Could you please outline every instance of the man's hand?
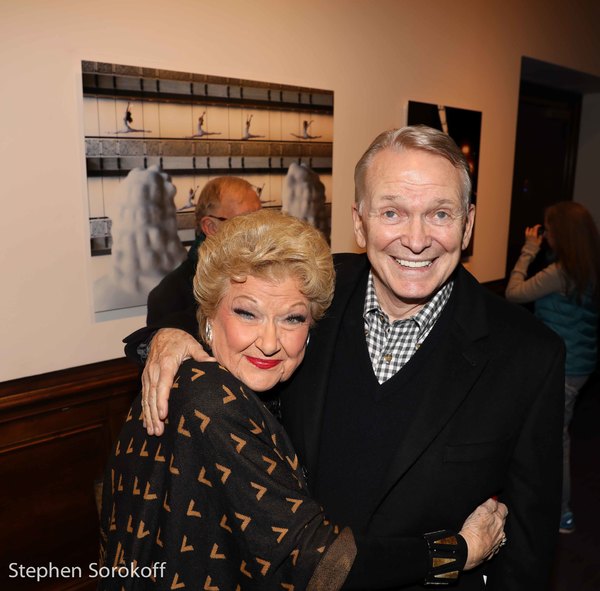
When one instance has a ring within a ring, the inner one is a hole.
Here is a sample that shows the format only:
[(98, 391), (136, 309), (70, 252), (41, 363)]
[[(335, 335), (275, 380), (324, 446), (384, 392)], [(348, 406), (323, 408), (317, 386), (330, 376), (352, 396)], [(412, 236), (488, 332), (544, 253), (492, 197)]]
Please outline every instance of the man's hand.
[(197, 361), (216, 361), (207, 354), (199, 343), (193, 337), (183, 330), (171, 328), (159, 329), (152, 339), (146, 364), (142, 376), (142, 393), (143, 423), (149, 435), (161, 435), (164, 430), (164, 421), (168, 413), (168, 402), (171, 388), (177, 371), (180, 365), (187, 359), (193, 358)]
[(468, 548), (468, 555), (464, 570), (469, 570), (481, 564), (484, 560), (492, 558), (506, 542), (506, 537), (504, 533), (504, 526), (508, 510), (506, 505), (493, 499), (489, 499), (484, 503), (476, 508), (474, 512), (466, 519), (459, 534), (466, 540)]

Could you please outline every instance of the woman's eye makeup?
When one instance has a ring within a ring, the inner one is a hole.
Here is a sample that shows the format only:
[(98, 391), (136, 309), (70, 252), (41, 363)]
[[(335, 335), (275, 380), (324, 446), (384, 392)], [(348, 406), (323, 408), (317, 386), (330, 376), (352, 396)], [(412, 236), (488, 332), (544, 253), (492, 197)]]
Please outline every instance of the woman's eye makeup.
[(294, 324), (302, 324), (306, 322), (306, 316), (299, 314), (294, 314), (287, 317), (287, 321)]
[[(297, 313), (293, 313), (283, 317), (283, 321), (290, 324), (303, 324), (307, 322), (307, 317), (305, 314)], [(241, 318), (248, 320), (253, 320), (257, 318), (256, 314), (244, 308), (236, 307), (232, 309), (233, 313)]]
[(235, 314), (243, 318), (252, 319), (255, 317), (253, 313), (247, 310), (240, 308), (234, 308), (233, 310)]

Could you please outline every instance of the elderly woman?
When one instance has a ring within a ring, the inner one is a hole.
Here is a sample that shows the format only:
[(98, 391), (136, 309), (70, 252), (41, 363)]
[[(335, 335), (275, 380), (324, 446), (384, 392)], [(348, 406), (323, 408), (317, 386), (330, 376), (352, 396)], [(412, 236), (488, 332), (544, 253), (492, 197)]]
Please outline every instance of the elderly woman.
[[(264, 210), (227, 221), (217, 235), (209, 237), (201, 247), (194, 285), (201, 336), (218, 363), (184, 361), (175, 381), (168, 422), (163, 437), (148, 436), (142, 424), (141, 396), (134, 402), (108, 467), (105, 481), (101, 522), (103, 577), (98, 588), (115, 590), (139, 588), (226, 590), (312, 590), (335, 591), (341, 587), (355, 559), (356, 549), (353, 533), (328, 521), (318, 503), (310, 497), (298, 459), (286, 434), (259, 396), (290, 377), (303, 359), (311, 325), (322, 317), (332, 298), (334, 279), (332, 259), (323, 236), (309, 225), (294, 218)], [(461, 532), (468, 542), (479, 534), (490, 542), (471, 566), (498, 550), (506, 511), (503, 505), (498, 513), (481, 508), (468, 518)]]
[(163, 438), (148, 437), (142, 425), (140, 396), (134, 402), (109, 465), (104, 486), (102, 522), (103, 573), (112, 575), (101, 581), (100, 589), (150, 587), (154, 577), (158, 588), (239, 589), (339, 589), (347, 574), (356, 552), (352, 533), (326, 521), (318, 504), (309, 497), (298, 460), (284, 430), (257, 395), (288, 379), (303, 359), (311, 325), (322, 316), (331, 301), (335, 274), (328, 245), (316, 229), (294, 218), (267, 211), (231, 219), (216, 236), (209, 237), (199, 252), (200, 261), (194, 283), (202, 337), (219, 363), (184, 362), (174, 385), (180, 395), (172, 397), (171, 415)]

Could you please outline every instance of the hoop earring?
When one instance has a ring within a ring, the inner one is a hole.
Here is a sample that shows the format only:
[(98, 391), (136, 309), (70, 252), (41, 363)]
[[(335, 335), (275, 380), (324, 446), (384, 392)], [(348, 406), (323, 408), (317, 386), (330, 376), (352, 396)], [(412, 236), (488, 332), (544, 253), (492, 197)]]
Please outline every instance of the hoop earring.
[(307, 336), (306, 343), (305, 342), (305, 346), (306, 348), (309, 344), (310, 340), (310, 331)]

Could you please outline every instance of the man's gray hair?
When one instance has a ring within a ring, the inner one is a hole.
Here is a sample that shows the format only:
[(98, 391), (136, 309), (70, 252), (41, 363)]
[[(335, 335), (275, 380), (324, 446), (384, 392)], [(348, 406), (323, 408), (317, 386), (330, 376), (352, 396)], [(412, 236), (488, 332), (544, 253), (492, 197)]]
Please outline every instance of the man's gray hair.
[(358, 205), (363, 201), (366, 191), (365, 182), (367, 171), (374, 157), (380, 152), (386, 149), (390, 149), (397, 152), (408, 150), (419, 150), (443, 157), (451, 163), (459, 172), (462, 178), (461, 189), (461, 197), (464, 213), (468, 212), (472, 188), (469, 165), (464, 155), (451, 137), (442, 131), (423, 125), (416, 125), (386, 131), (378, 135), (357, 163), (354, 176), (355, 186), (355, 200)]

